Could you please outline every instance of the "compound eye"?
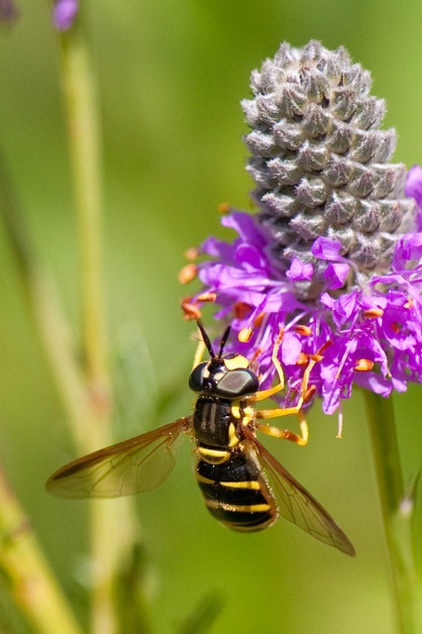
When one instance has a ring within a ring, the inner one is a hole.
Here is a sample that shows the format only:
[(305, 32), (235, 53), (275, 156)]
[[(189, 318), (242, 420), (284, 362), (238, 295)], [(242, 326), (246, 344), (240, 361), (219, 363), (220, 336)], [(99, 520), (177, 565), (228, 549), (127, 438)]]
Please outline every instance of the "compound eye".
[(190, 375), (189, 380), (189, 385), (190, 389), (196, 392), (201, 392), (203, 389), (203, 379), (204, 381), (203, 375), (204, 371), (208, 364), (208, 362), (202, 362), (193, 369)]
[(259, 380), (255, 373), (248, 369), (240, 369), (238, 370), (230, 370), (224, 375), (218, 383), (216, 391), (218, 395), (222, 397), (235, 399), (256, 393), (259, 388)]

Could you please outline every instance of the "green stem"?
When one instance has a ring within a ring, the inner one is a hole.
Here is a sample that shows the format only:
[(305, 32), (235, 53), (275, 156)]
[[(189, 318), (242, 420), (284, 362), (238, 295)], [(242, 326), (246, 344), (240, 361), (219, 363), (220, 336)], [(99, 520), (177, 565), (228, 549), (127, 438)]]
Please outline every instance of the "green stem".
[[(57, 296), (48, 282), (37, 257), (14, 192), (6, 166), (0, 157), (0, 212), (6, 235), (16, 262), (25, 297), (52, 371), (52, 377), (56, 382), (76, 445), (82, 453), (102, 445), (98, 438), (98, 413), (104, 410), (93, 405), (93, 400), (88, 398), (85, 379), (78, 365), (69, 327), (61, 312)], [(0, 486), (0, 568), (5, 572), (14, 600), (40, 632), (51, 634), (75, 634), (79, 631), (73, 624), (73, 617), (58, 590), (42, 555), (38, 544), (29, 530), (21, 531), (19, 527), (29, 527), (28, 522), (9, 488), (2, 482)], [(92, 518), (93, 548), (99, 571), (94, 585), (93, 634), (118, 631), (115, 614), (114, 595), (114, 585), (116, 568), (125, 555), (122, 551), (130, 550), (135, 539), (133, 518), (126, 500), (108, 502), (104, 501), (93, 503)], [(24, 592), (25, 588), (30, 588), (34, 579), (43, 594), (42, 600), (33, 602), (33, 594)], [(115, 507), (121, 503), (118, 514)]]
[(418, 585), (413, 555), (411, 522), (414, 510), (415, 486), (409, 493), (405, 493), (401, 466), (392, 399), (386, 399), (365, 389), (365, 397), (368, 414), (379, 491), (395, 599), (398, 627), (397, 631), (401, 634), (415, 634), (422, 632), (421, 609), (422, 596)]
[[(81, 371), (67, 322), (63, 317), (57, 299), (39, 263), (19, 209), (5, 167), (0, 164), (0, 209), (28, 302), (60, 392), (74, 438), (81, 452), (91, 451), (109, 443), (111, 434), (109, 420), (110, 404), (106, 349), (101, 267), (101, 218), (99, 166), (98, 115), (90, 60), (80, 26), (62, 36), (62, 75), (68, 119), (76, 203), (78, 211), (81, 252), (82, 292), (85, 373)], [(131, 547), (133, 519), (124, 500), (127, 513), (111, 513), (108, 504), (92, 503), (92, 534), (93, 556), (100, 571), (93, 584), (93, 634), (113, 634), (118, 631), (117, 607), (114, 600), (114, 582), (122, 551)], [(34, 578), (40, 579), (40, 587), (44, 587), (43, 578), (47, 576), (45, 565), (35, 543), (28, 539), (20, 549), (17, 542), (10, 551), (14, 556), (0, 562), (12, 580), (21, 578), (22, 571), (28, 570)], [(63, 609), (58, 598), (46, 591), (54, 613)], [(53, 632), (72, 633), (70, 616), (68, 625), (53, 626)], [(122, 534), (120, 520), (121, 516), (126, 523), (127, 539), (118, 539)], [(45, 603), (40, 601), (47, 627), (50, 612)], [(46, 580), (45, 586), (52, 585), (52, 580)], [(25, 610), (25, 596), (22, 605)]]
[[(82, 15), (80, 15), (73, 28), (61, 35), (61, 76), (65, 103), (76, 209), (78, 217), (82, 283), (82, 309), (85, 361), (88, 383), (94, 397), (104, 398), (107, 406), (108, 392), (105, 315), (103, 291), (102, 260), (102, 217), (100, 147), (100, 117), (96, 91), (96, 80), (89, 48), (83, 27)], [(104, 420), (106, 412), (100, 412)]]
[[(69, 135), (70, 150), (79, 232), (82, 284), (83, 342), (87, 384), (92, 413), (92, 426), (94, 431), (92, 450), (111, 443), (112, 436), (110, 424), (111, 394), (108, 374), (105, 318), (102, 270), (102, 219), (99, 110), (96, 91), (96, 80), (89, 44), (84, 29), (82, 6), (75, 25), (61, 36), (61, 73)], [(122, 504), (126, 510), (122, 518), (107, 501), (91, 502), (91, 529), (93, 558), (96, 563), (92, 595), (92, 634), (114, 634), (119, 630), (115, 588), (116, 575), (123, 549), (128, 548), (129, 540), (122, 539), (122, 521), (127, 520), (128, 525), (132, 526), (128, 508), (129, 503), (126, 499)]]
[(33, 630), (41, 634), (83, 634), (62, 594), (41, 551), (37, 540), (33, 533), (30, 523), (8, 485), (2, 473), (0, 471), (0, 571), (15, 602), (22, 612)]
[(24, 217), (15, 193), (5, 162), (0, 155), (0, 213), (6, 236), (16, 262), (19, 276), (29, 310), (39, 335), (52, 371), (52, 375), (57, 385), (59, 393), (67, 413), (71, 432), (77, 445), (83, 447), (86, 440), (86, 422), (88, 415), (83, 377), (77, 364), (74, 347), (68, 324), (61, 311), (57, 296), (38, 261), (33, 244), (24, 221)]

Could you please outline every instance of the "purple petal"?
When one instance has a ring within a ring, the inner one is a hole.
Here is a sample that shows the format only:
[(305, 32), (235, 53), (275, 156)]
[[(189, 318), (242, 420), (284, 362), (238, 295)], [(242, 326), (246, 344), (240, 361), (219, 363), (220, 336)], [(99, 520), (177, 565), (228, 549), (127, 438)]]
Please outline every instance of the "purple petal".
[(405, 188), (405, 192), (406, 196), (411, 197), (415, 199), (419, 207), (422, 207), (422, 169), (419, 165), (415, 165), (408, 171), (407, 178)]
[(54, 6), (53, 13), (54, 22), (56, 27), (59, 31), (65, 31), (69, 29), (72, 25), (76, 17), (78, 11), (79, 5), (79, 0), (57, 0)]
[(393, 263), (394, 269), (398, 271), (405, 268), (407, 263), (413, 260), (414, 261), (420, 262), (422, 255), (422, 233), (415, 234), (407, 234), (398, 241), (395, 248)]
[(252, 244), (259, 248), (264, 248), (266, 242), (259, 229), (253, 217), (243, 212), (234, 212), (231, 214), (222, 216), (221, 222), (223, 226), (234, 229), (239, 235), (240, 240), (246, 243)]
[(296, 258), (293, 258), (291, 265), (289, 269), (286, 273), (287, 278), (293, 281), (308, 281), (312, 279), (313, 273), (313, 267), (312, 263), (305, 263)]
[(350, 267), (347, 263), (340, 263), (330, 263), (324, 272), (324, 279), (328, 282), (328, 286), (331, 290), (335, 290), (343, 287), (349, 273)]
[(284, 336), (282, 344), (282, 363), (285, 365), (292, 365), (296, 364), (300, 354), (302, 350), (302, 344), (299, 337), (295, 333), (287, 332)]
[(311, 251), (314, 256), (323, 260), (334, 261), (341, 259), (340, 251), (342, 247), (339, 241), (324, 237), (318, 237), (315, 241), (312, 246)]

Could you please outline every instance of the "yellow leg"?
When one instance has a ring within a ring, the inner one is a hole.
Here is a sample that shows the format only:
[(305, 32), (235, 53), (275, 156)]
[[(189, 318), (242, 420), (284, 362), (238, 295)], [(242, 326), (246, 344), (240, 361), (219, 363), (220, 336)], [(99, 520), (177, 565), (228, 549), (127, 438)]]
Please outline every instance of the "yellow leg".
[(283, 430), (271, 425), (256, 423), (257, 429), (263, 433), (278, 438), (288, 440), (294, 442), (300, 446), (306, 446), (309, 436), (308, 426), (303, 411), (296, 408), (291, 408), (283, 409), (268, 410), (263, 410), (256, 412), (257, 417), (262, 418), (266, 418), (270, 416), (263, 416), (261, 415), (271, 413), (271, 418), (272, 417), (289, 415), (290, 414), (296, 414), (299, 418), (300, 434), (297, 434), (287, 429)]
[[(254, 401), (261, 401), (283, 390), (285, 385), (284, 373), (280, 362), (278, 358), (278, 353), (284, 333), (281, 329), (274, 346), (272, 356), (272, 362), (276, 369), (279, 379), (279, 383), (271, 388), (257, 392), (254, 396)], [(327, 343), (316, 355), (313, 355), (304, 373), (301, 386), (301, 393), (299, 401), (295, 409), (300, 409), (304, 401), (308, 387), (310, 373), (317, 362), (321, 360), (321, 353), (327, 347)], [(291, 413), (298, 413), (296, 412), (288, 412)]]
[[(264, 419), (282, 417), (290, 415), (296, 415), (299, 419), (300, 434), (280, 429), (271, 425), (256, 423), (256, 427), (262, 432), (274, 437), (280, 438), (292, 441), (301, 446), (307, 445), (309, 433), (304, 413), (302, 409), (304, 403), (309, 395), (308, 391), (310, 374), (315, 364), (322, 359), (321, 354), (331, 342), (327, 342), (318, 352), (317, 354), (313, 355), (305, 370), (302, 378), (300, 395), (297, 403), (294, 407), (259, 410), (255, 412), (256, 419)], [(279, 383), (271, 388), (259, 391), (254, 397), (253, 401), (259, 401), (269, 397), (284, 389), (285, 384), (284, 375), (278, 356), (278, 353), (281, 343), (283, 335), (283, 331), (281, 331), (275, 343), (272, 356), (272, 360), (279, 377)]]
[[(317, 354), (309, 363), (304, 372), (301, 385), (300, 397), (296, 406), (288, 408), (273, 410), (262, 410), (256, 413), (261, 415), (258, 417), (271, 417), (284, 416), (292, 414), (298, 414), (302, 407), (307, 395), (310, 375), (312, 369), (319, 359)], [(259, 401), (271, 396), (284, 388), (284, 380), (272, 388), (271, 388), (257, 392), (254, 396), (254, 401)], [(278, 413), (276, 414), (271, 414), (271, 412), (283, 412), (283, 414)], [(263, 415), (264, 412), (269, 412), (265, 415)]]
[(258, 401), (266, 399), (283, 390), (285, 386), (284, 373), (280, 362), (278, 358), (278, 354), (280, 347), (284, 335), (284, 331), (285, 330), (281, 329), (279, 334), (274, 345), (272, 355), (272, 362), (277, 372), (279, 379), (279, 383), (272, 387), (265, 390), (261, 390), (254, 395), (254, 401)]

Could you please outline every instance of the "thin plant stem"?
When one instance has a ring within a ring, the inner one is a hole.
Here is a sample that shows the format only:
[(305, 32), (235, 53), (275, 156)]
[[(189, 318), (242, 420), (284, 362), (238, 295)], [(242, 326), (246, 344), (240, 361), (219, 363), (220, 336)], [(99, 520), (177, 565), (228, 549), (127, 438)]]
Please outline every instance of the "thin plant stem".
[[(78, 363), (69, 325), (64, 316), (54, 286), (48, 279), (38, 259), (5, 162), (0, 155), (0, 215), (8, 242), (15, 260), (24, 295), (51, 369), (52, 376), (57, 386), (74, 441), (80, 452), (86, 452), (98, 446), (98, 435), (94, 433), (96, 427), (92, 409), (92, 400), (87, 397), (86, 381)], [(69, 625), (55, 628), (58, 623), (66, 621), (69, 608), (64, 608), (64, 613), (60, 619), (61, 606), (65, 600), (62, 596), (56, 603), (57, 587), (48, 569), (34, 535), (16, 528), (30, 525), (11, 490), (3, 481), (0, 491), (0, 568), (6, 573), (14, 600), (34, 624), (37, 619), (49, 626), (48, 612), (44, 603), (37, 604), (30, 601), (32, 595), (23, 593), (21, 586), (25, 583), (25, 587), (36, 581), (44, 591), (54, 617), (51, 621), (52, 629), (47, 630), (34, 628), (38, 631), (50, 633), (79, 631), (72, 628), (73, 616), (69, 617)], [(98, 624), (93, 632), (108, 632), (107, 625), (116, 621), (110, 614), (114, 572), (119, 551), (129, 551), (135, 539), (133, 528), (134, 521), (126, 500), (110, 502), (114, 509), (105, 501), (97, 502), (98, 527), (104, 528), (96, 547), (96, 557), (107, 572), (98, 575), (96, 595), (96, 619)], [(118, 541), (110, 532), (116, 530), (115, 517), (122, 521), (119, 532), (119, 548), (109, 548), (109, 541), (117, 545)], [(38, 614), (37, 605), (44, 610)], [(121, 505), (117, 514), (115, 505)], [(26, 584), (26, 571), (30, 578)], [(109, 538), (103, 538), (108, 530)], [(37, 614), (31, 614), (34, 607)]]
[(63, 314), (53, 285), (40, 264), (30, 235), (24, 222), (24, 217), (18, 201), (6, 163), (0, 153), (0, 215), (8, 242), (15, 260), (19, 277), (29, 312), (39, 336), (51, 368), (53, 378), (65, 409), (73, 438), (77, 446), (83, 447), (87, 437), (86, 422), (89, 414), (86, 401), (83, 377), (76, 360), (76, 356), (69, 326)]
[[(60, 393), (71, 431), (79, 451), (84, 453), (108, 444), (111, 438), (110, 415), (111, 403), (107, 362), (101, 257), (101, 213), (98, 112), (91, 61), (79, 21), (77, 26), (61, 36), (61, 72), (68, 123), (75, 191), (75, 203), (78, 211), (82, 278), (83, 348), (84, 367), (81, 366), (70, 335), (70, 328), (61, 311), (57, 295), (40, 265), (15, 197), (4, 165), (0, 164), (0, 210), (28, 303)], [(114, 634), (119, 631), (119, 620), (115, 594), (115, 581), (121, 559), (130, 551), (135, 540), (134, 520), (130, 503), (126, 499), (118, 502), (92, 502), (91, 526), (94, 567), (92, 599), (92, 634)], [(45, 566), (34, 542), (27, 539), (25, 548), (18, 551), (17, 557), (11, 557), (6, 567), (8, 576), (19, 578), (20, 570), (26, 568), (35, 575), (39, 563), (38, 577), (42, 588)], [(73, 617), (69, 617), (69, 628), (55, 626), (54, 632), (69, 634)], [(52, 611), (61, 609), (51, 592)], [(49, 612), (41, 601), (44, 608), (47, 622)]]
[(396, 608), (397, 630), (400, 634), (416, 634), (422, 631), (421, 611), (422, 598), (421, 589), (418, 585), (416, 570), (413, 556), (411, 523), (415, 504), (415, 485), (406, 493), (403, 479), (394, 414), (393, 401), (382, 397), (368, 390), (364, 390), (371, 436), (372, 445), (386, 539)]
[(34, 632), (41, 634), (83, 634), (69, 606), (62, 594), (40, 548), (29, 521), (23, 512), (17, 500), (9, 486), (0, 470), (0, 569), (3, 580), (12, 596)]
[(82, 14), (80, 15), (73, 28), (61, 35), (61, 77), (63, 89), (73, 178), (75, 203), (79, 227), (79, 242), (81, 263), (83, 339), (87, 380), (94, 397), (101, 397), (98, 402), (107, 405), (108, 389), (106, 334), (102, 268), (102, 216), (100, 148), (100, 114), (97, 102), (96, 77), (93, 71), (92, 59), (83, 28)]
[[(102, 268), (102, 224), (100, 116), (97, 100), (96, 79), (90, 49), (84, 28), (82, 6), (76, 22), (69, 31), (61, 35), (61, 74), (69, 136), (70, 150), (79, 232), (82, 283), (81, 298), (83, 321), (83, 343), (87, 388), (93, 415), (94, 443), (93, 450), (111, 442), (110, 414), (111, 402), (107, 362), (106, 333)], [(122, 539), (122, 522), (131, 525), (131, 518), (128, 501), (124, 500), (120, 505), (126, 509), (117, 514), (112, 502), (94, 500), (91, 505), (91, 527), (93, 558), (95, 562), (95, 571), (92, 588), (92, 634), (115, 634), (118, 630), (118, 611), (114, 589), (117, 570), (123, 549), (128, 548), (128, 540)]]

